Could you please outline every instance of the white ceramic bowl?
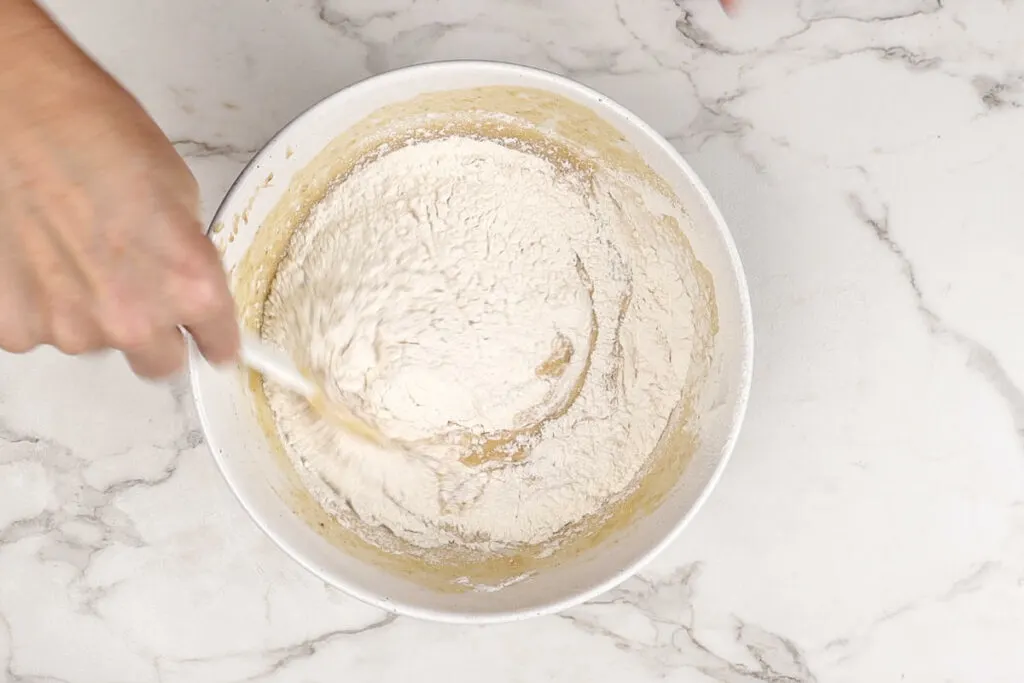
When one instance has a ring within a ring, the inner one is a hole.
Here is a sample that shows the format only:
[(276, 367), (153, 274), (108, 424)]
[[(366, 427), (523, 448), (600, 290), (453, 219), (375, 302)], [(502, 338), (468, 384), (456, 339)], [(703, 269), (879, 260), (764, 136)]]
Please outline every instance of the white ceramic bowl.
[(253, 519), (285, 552), (324, 580), (360, 599), (393, 612), (434, 620), (477, 623), (510, 620), (555, 612), (585, 601), (623, 581), (673, 540), (697, 511), (720, 476), (735, 441), (748, 399), (752, 365), (752, 331), (748, 292), (738, 255), (725, 223), (708, 192), (674, 148), (636, 116), (604, 96), (577, 83), (543, 71), (499, 63), (466, 61), (428, 64), (395, 71), (360, 82), (323, 100), (288, 125), (261, 150), (238, 178), (218, 212), (213, 224), (235, 234), (218, 236), (227, 268), (233, 269), (246, 253), (259, 227), (284, 194), (290, 182), (331, 140), (381, 107), (425, 93), (491, 86), (526, 87), (546, 91), (583, 105), (620, 132), (647, 164), (669, 184), (687, 211), (692, 224), (686, 232), (695, 253), (713, 277), (718, 316), (711, 377), (700, 400), (699, 444), (684, 472), (659, 505), (586, 552), (524, 580), (493, 592), (441, 592), (381, 569), (342, 550), (319, 534), (282, 492), (292, 485), (260, 428), (245, 384), (238, 373), (215, 370), (191, 349), (191, 379), (198, 410), (210, 448), (230, 487)]

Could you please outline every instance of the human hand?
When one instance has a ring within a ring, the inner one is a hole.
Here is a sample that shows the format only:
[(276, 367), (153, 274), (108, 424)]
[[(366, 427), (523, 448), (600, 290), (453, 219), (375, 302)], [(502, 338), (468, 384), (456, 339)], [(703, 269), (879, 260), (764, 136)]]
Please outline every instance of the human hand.
[(226, 279), (216, 249), (202, 233), (198, 218), (198, 189), (186, 165), (139, 104), (60, 32), (44, 13), (27, 0), (4, 0), (0, 9), (0, 349), (19, 353), (46, 343), (72, 355), (111, 347), (123, 351), (136, 374), (154, 378), (176, 373), (184, 363), (184, 340), (178, 326), (188, 329), (205, 356), (214, 363), (232, 360), (238, 348), (238, 330)]

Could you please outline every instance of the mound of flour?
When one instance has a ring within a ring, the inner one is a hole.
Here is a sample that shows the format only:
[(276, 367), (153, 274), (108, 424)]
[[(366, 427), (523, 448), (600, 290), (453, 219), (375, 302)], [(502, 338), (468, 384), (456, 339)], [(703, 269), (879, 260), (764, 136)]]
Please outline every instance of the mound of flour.
[(639, 191), (609, 179), (585, 179), (536, 156), (486, 140), (453, 137), (405, 146), (364, 165), (335, 186), (296, 231), (277, 273), (265, 309), (263, 336), (290, 352), (324, 382), (326, 390), (402, 446), (381, 449), (324, 423), (300, 397), (268, 385), (267, 394), (285, 449), (313, 494), (329, 512), (356, 517), (423, 549), (451, 545), (490, 550), (540, 543), (627, 493), (642, 472), (683, 390), (693, 333), (686, 263)]

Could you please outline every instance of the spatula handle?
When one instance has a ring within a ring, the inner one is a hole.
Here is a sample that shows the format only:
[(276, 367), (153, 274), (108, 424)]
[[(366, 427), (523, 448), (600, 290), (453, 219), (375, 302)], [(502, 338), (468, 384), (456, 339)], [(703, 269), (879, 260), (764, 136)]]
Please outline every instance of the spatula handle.
[(290, 357), (262, 340), (254, 334), (242, 329), (240, 353), (242, 362), (247, 366), (261, 373), (266, 378), (308, 398), (314, 398), (318, 393), (316, 385), (300, 372)]

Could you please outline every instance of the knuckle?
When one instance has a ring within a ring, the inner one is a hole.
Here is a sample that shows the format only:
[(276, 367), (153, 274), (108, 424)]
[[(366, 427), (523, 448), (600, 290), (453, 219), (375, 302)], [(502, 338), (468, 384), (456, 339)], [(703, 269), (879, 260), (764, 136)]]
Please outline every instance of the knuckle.
[(50, 301), (49, 312), (47, 319), (49, 331), (48, 342), (60, 351), (69, 355), (77, 355), (93, 350), (96, 341), (88, 303), (79, 296), (53, 296)]
[(10, 274), (0, 271), (0, 349), (13, 353), (25, 353), (44, 343), (45, 332), (43, 328), (42, 307), (36, 297), (16, 280), (5, 276)]
[(186, 323), (192, 323), (207, 320), (222, 312), (230, 310), (231, 300), (223, 275), (219, 272), (209, 268), (185, 278), (178, 292), (178, 308)]
[(18, 354), (30, 351), (38, 346), (41, 342), (40, 338), (27, 329), (14, 326), (0, 328), (0, 348), (8, 352)]
[(176, 375), (182, 370), (185, 360), (184, 346), (179, 334), (176, 339), (172, 337), (158, 341), (145, 349), (126, 353), (127, 361), (136, 375), (150, 379), (162, 379)]
[(13, 353), (25, 353), (44, 343), (43, 331), (36, 316), (31, 315), (17, 307), (11, 308), (4, 306), (0, 312), (0, 349)]
[(181, 373), (185, 364), (185, 360), (183, 356), (179, 357), (174, 357), (161, 367), (158, 370), (156, 377), (158, 379), (163, 379), (173, 377)]
[(156, 334), (156, 327), (152, 320), (140, 315), (117, 313), (107, 316), (102, 322), (102, 329), (108, 340), (111, 347), (119, 349), (134, 349), (143, 348), (151, 344)]
[(74, 324), (54, 324), (53, 329), (53, 345), (60, 351), (68, 355), (79, 355), (95, 349), (92, 337), (85, 326)]
[(78, 355), (85, 352), (88, 346), (87, 342), (83, 335), (74, 331), (64, 328), (60, 328), (59, 331), (55, 330), (53, 336), (53, 346), (63, 353), (69, 355)]

